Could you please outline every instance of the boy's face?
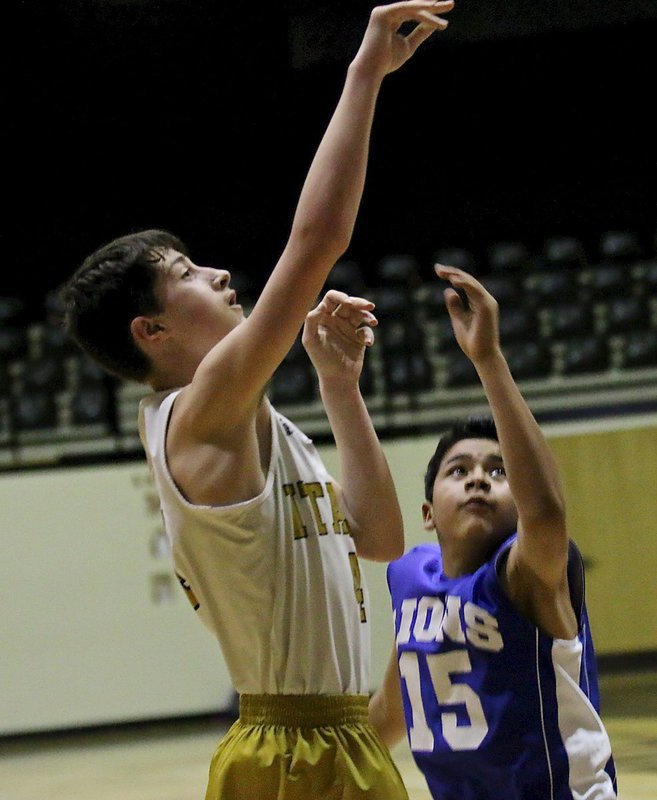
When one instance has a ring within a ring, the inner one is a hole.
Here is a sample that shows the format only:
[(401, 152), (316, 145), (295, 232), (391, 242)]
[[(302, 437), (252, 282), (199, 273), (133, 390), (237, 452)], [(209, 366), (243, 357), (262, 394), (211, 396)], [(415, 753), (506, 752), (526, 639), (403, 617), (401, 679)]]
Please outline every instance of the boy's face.
[(209, 349), (240, 323), (244, 318), (243, 309), (236, 301), (236, 293), (229, 285), (231, 275), (227, 270), (196, 266), (189, 258), (174, 250), (166, 250), (159, 265), (161, 273), (157, 280), (156, 291), (162, 303), (164, 311), (160, 315), (172, 331), (187, 337), (194, 336)]
[(434, 481), (432, 503), (423, 503), (424, 529), (436, 531), (441, 542), (448, 540), (458, 540), (466, 544), (470, 541), (479, 545), (501, 541), (514, 532), (517, 524), (517, 511), (506, 476), (498, 443), (490, 439), (461, 439), (445, 453)]

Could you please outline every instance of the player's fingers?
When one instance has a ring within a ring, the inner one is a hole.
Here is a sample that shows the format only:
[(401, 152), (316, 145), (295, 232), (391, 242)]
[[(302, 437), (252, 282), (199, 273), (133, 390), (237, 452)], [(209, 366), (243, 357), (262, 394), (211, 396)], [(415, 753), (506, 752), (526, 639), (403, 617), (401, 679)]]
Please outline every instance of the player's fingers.
[(451, 317), (456, 317), (457, 318), (463, 315), (466, 311), (465, 306), (461, 297), (456, 290), (452, 288), (449, 288), (444, 290), (443, 294), (446, 307)]
[(334, 289), (332, 289), (327, 291), (317, 308), (319, 310), (325, 311), (329, 313), (333, 313), (342, 305), (349, 302), (349, 296), (344, 292)]
[(373, 345), (375, 338), (374, 332), (367, 322), (364, 322), (356, 328), (356, 335), (359, 341), (367, 347)]
[(307, 314), (303, 334), (303, 341), (307, 342), (319, 336), (322, 329), (326, 333), (330, 332), (346, 340), (353, 341), (370, 346), (375, 340), (370, 328), (377, 325), (378, 321), (371, 311), (375, 304), (364, 298), (350, 296), (338, 290), (329, 290), (317, 307)]
[(313, 309), (307, 313), (305, 321), (304, 330), (307, 335), (316, 335), (318, 328), (322, 321), (333, 314), (338, 316), (343, 303), (348, 303), (349, 297), (347, 294), (338, 290), (329, 290), (324, 296), (319, 304)]
[(415, 53), (419, 46), (429, 38), (437, 31), (446, 29), (448, 25), (448, 21), (437, 18), (437, 24), (423, 22), (415, 27), (405, 38), (411, 53)]
[(375, 307), (372, 302), (363, 298), (350, 296), (345, 299), (336, 306), (331, 313), (331, 316), (340, 318), (346, 320), (357, 327), (363, 320), (370, 321), (374, 320), (376, 325), (376, 319), (370, 310)]
[(384, 17), (394, 24), (401, 24), (405, 21), (422, 21), (422, 14), (428, 14), (434, 17), (440, 14), (447, 13), (453, 8), (454, 4), (453, 0), (442, 0), (438, 2), (432, 2), (432, 0), (410, 0), (407, 2), (398, 2), (376, 7), (373, 11), (373, 15), (380, 15)]
[(364, 317), (357, 319), (353, 318), (347, 319), (331, 315), (322, 321), (322, 325), (326, 330), (343, 339), (362, 342), (364, 334), (359, 332), (366, 329), (370, 329), (376, 324), (376, 320)]
[(406, 43), (413, 54), (419, 46), (436, 32), (445, 30), (448, 26), (449, 22), (438, 14), (447, 12), (452, 9), (453, 3), (434, 3), (428, 9), (422, 8), (417, 9), (412, 20), (418, 23), (415, 28), (408, 33), (405, 37)]
[(484, 286), (473, 276), (466, 272), (455, 267), (436, 264), (434, 268), (439, 277), (450, 282), (454, 287), (466, 290), (468, 294), (472, 293), (475, 296), (484, 296), (488, 294)]
[[(453, 267), (445, 267), (441, 265), (436, 265), (436, 273), (442, 278), (449, 281), (457, 294), (462, 293), (460, 299), (463, 312), (473, 311), (480, 315), (493, 315), (497, 313), (498, 305), (497, 301), (478, 280), (468, 273)], [(458, 307), (452, 299), (453, 308), (456, 312)]]

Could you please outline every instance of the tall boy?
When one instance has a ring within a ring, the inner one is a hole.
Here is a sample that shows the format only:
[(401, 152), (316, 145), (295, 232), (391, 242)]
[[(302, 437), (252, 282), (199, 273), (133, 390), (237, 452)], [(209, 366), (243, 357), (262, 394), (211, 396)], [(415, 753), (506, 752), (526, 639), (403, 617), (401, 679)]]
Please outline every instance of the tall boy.
[[(376, 99), (384, 76), (402, 65), (431, 34), (447, 25), (437, 14), (449, 11), (453, 3), (412, 0), (374, 8), (361, 47), (349, 68), (343, 93), (306, 177), (288, 242), (251, 314), (245, 319), (226, 270), (195, 265), (180, 240), (163, 231), (148, 231), (117, 239), (90, 256), (72, 279), (67, 290), (69, 328), (83, 347), (112, 373), (147, 382), (155, 392), (141, 403), (140, 432), (155, 477), (178, 578), (201, 619), (218, 638), (240, 701), (240, 717), (219, 746), (211, 765), (206, 800), (257, 800), (329, 798), (388, 800), (406, 797), (399, 775), (375, 732), (367, 725), (368, 651), (367, 599), (357, 556), (381, 560), (397, 557), (403, 549), (401, 517), (388, 468), (358, 388), (364, 347), (372, 342), (372, 303), (332, 291), (309, 313), (331, 268), (349, 244), (364, 184), (369, 138)], [(339, 453), (342, 486), (329, 476), (310, 440), (272, 408), (265, 396), (265, 387), (305, 322), (303, 341), (319, 376), (320, 390)], [(418, 23), (407, 36), (397, 33), (404, 22)]]

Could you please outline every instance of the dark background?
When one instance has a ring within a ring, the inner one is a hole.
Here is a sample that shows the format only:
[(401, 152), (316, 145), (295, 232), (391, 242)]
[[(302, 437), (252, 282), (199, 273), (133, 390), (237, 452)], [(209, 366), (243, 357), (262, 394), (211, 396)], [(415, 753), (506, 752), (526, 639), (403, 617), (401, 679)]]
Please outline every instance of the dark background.
[[(187, 241), (195, 260), (245, 273), (260, 287), (284, 245), (303, 177), (338, 97), (347, 65), (356, 50), (373, 4), (357, 0), (232, 3), (204, 0), (26, 0), (10, 5), (16, 16), (4, 31), (3, 70), (8, 96), (4, 104), (5, 210), (0, 233), (3, 261), (1, 293), (16, 293), (37, 304), (93, 249), (114, 236), (145, 227), (168, 227)], [(457, 0), (447, 33), (433, 37), (403, 69), (385, 80), (374, 127), (368, 182), (350, 253), (368, 273), (386, 252), (413, 252), (428, 270), (434, 249), (460, 245), (483, 251), (493, 242), (514, 239), (537, 248), (550, 235), (575, 235), (593, 249), (603, 231), (626, 227), (639, 232), (647, 248), (653, 247), (657, 224), (655, 95), (657, 24), (657, 2), (582, 0), (561, 3)]]

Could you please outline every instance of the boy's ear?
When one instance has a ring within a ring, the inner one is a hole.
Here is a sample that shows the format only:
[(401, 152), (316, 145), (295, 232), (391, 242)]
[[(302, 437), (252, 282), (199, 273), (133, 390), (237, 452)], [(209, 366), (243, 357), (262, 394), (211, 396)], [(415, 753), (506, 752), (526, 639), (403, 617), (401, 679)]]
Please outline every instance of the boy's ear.
[(150, 317), (144, 316), (138, 316), (132, 320), (130, 327), (131, 333), (136, 343), (145, 344), (162, 338), (166, 328), (161, 323)]
[(425, 500), (422, 505), (423, 526), (425, 530), (434, 530), (435, 526), (433, 516), (433, 509), (432, 504)]

